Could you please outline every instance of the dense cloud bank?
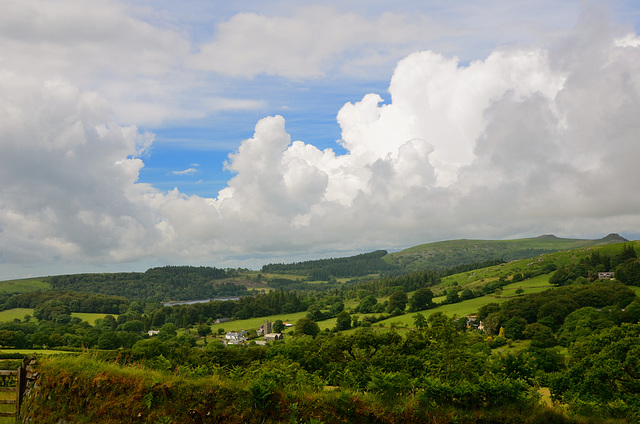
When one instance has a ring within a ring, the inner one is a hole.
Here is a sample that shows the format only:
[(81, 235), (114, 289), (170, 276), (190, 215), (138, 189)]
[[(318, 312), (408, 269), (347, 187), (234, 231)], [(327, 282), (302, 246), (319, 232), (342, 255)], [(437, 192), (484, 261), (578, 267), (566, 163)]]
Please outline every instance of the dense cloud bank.
[[(601, 236), (609, 232), (636, 233), (640, 223), (640, 199), (637, 195), (640, 155), (640, 43), (635, 35), (627, 36), (597, 23), (583, 22), (570, 38), (546, 48), (498, 48), (485, 59), (462, 65), (457, 59), (429, 51), (412, 53), (398, 63), (389, 86), (391, 101), (385, 105), (377, 94), (368, 94), (359, 101), (343, 105), (337, 116), (346, 155), (290, 139), (283, 116), (266, 117), (257, 123), (253, 137), (244, 140), (225, 166), (234, 174), (217, 197), (186, 196), (177, 190), (166, 193), (136, 181), (154, 136), (140, 133), (135, 127), (118, 125), (108, 102), (96, 92), (83, 90), (72, 82), (0, 69), (0, 263), (28, 263), (53, 261), (128, 262), (154, 258), (203, 262), (255, 253), (287, 256), (303, 251), (390, 248), (450, 238), (498, 238), (552, 233), (569, 236)], [(169, 60), (158, 52), (157, 61)]]
[(346, 104), (338, 114), (343, 144), (349, 154), (337, 156), (330, 150), (321, 151), (301, 141), (290, 142), (282, 116), (266, 118), (257, 124), (254, 137), (243, 142), (238, 152), (231, 156), (228, 168), (237, 174), (212, 204), (226, 222), (255, 223), (261, 236), (282, 229), (284, 235), (276, 237), (284, 246), (311, 243), (382, 246), (459, 237), (503, 237), (554, 232), (566, 235), (598, 235), (612, 228), (633, 233), (638, 226), (638, 202), (635, 185), (638, 180), (638, 106), (640, 51), (633, 40), (617, 44), (611, 33), (595, 34), (586, 30), (550, 50), (531, 48), (497, 50), (484, 60), (461, 66), (456, 60), (431, 52), (417, 52), (399, 62), (390, 85), (391, 103), (382, 105), (380, 96), (371, 93), (358, 102)]

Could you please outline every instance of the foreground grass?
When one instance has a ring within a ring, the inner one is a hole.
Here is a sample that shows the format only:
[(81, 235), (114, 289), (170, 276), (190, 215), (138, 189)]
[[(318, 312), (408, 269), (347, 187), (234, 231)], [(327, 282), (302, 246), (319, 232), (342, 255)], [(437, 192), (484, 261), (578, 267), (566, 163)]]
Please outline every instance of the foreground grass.
[(388, 397), (337, 388), (325, 390), (321, 387), (297, 386), (293, 388), (276, 383), (260, 384), (264, 379), (246, 381), (225, 376), (185, 377), (158, 372), (138, 366), (121, 366), (96, 360), (84, 355), (77, 357), (60, 357), (43, 360), (37, 367), (41, 377), (38, 387), (26, 400), (23, 411), (29, 423), (50, 424), (63, 422), (115, 424), (140, 423), (275, 423), (293, 422), (385, 424), (404, 422), (449, 424), (496, 423), (540, 424), (549, 422), (576, 423), (551, 410), (524, 399), (516, 404), (504, 402), (489, 409), (464, 409), (446, 405), (434, 408), (422, 392), (408, 397), (391, 393), (392, 403)]

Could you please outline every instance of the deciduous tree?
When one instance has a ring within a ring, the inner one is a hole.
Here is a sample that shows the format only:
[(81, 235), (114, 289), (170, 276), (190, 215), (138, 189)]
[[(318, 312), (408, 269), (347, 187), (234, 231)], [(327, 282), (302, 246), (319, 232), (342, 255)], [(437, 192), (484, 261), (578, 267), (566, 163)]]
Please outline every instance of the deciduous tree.
[(432, 291), (427, 288), (420, 288), (414, 293), (410, 300), (409, 305), (411, 311), (418, 311), (427, 309), (433, 306), (432, 300), (434, 296)]
[(315, 337), (320, 331), (318, 324), (312, 320), (308, 318), (300, 318), (294, 326), (294, 330), (295, 334), (300, 335), (309, 335)]
[(407, 294), (405, 292), (398, 290), (391, 294), (387, 308), (388, 312), (393, 312), (397, 310), (401, 312), (405, 310), (408, 300)]

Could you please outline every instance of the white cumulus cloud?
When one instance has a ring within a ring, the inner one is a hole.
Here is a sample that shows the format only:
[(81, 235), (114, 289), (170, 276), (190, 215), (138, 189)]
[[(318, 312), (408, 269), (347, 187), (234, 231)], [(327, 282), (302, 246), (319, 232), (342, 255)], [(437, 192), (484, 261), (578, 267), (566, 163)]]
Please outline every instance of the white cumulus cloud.
[[(460, 236), (506, 237), (551, 232), (574, 236), (614, 231), (633, 232), (640, 220), (633, 186), (638, 177), (638, 134), (640, 48), (628, 45), (621, 47), (612, 33), (583, 30), (554, 49), (528, 48), (498, 49), (486, 58), (463, 66), (456, 60), (431, 52), (413, 53), (398, 64), (390, 85), (391, 102), (384, 105), (379, 95), (369, 94), (359, 102), (346, 104), (338, 113), (346, 155), (337, 155), (330, 149), (322, 151), (300, 141), (290, 143), (282, 117), (265, 118), (256, 126), (256, 134), (231, 156), (228, 168), (236, 173), (214, 203), (224, 220), (280, 230), (278, 241), (291, 246), (338, 242), (345, 248), (371, 243), (387, 245), (394, 236), (406, 243)], [(598, 38), (598, 44), (584, 43), (585, 36)], [(238, 241), (244, 232), (238, 227)]]
[(81, 258), (91, 261), (121, 261), (143, 257), (148, 248), (139, 244), (140, 239), (154, 244), (159, 234), (154, 227), (153, 212), (143, 198), (149, 188), (135, 183), (143, 163), (137, 156), (151, 144), (152, 136), (139, 133), (135, 127), (121, 127), (111, 121), (109, 109), (103, 99), (95, 93), (82, 91), (71, 85), (55, 81), (46, 81), (37, 85), (31, 79), (4, 73), (0, 78), (0, 92), (4, 93), (0, 107), (0, 179), (3, 183), (0, 192), (0, 248), (2, 262), (27, 263), (37, 260), (46, 261), (55, 258), (66, 260)]

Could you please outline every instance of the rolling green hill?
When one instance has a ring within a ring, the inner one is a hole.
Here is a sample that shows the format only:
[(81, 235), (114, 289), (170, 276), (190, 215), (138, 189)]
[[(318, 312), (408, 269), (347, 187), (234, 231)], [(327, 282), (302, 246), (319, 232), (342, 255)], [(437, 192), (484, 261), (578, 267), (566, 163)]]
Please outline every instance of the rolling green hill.
[(262, 273), (279, 273), (286, 275), (326, 281), (332, 278), (347, 277), (357, 277), (376, 274), (400, 274), (427, 269), (437, 271), (468, 265), (487, 266), (487, 262), (499, 260), (510, 261), (535, 257), (543, 254), (555, 252), (624, 242), (628, 240), (616, 234), (610, 234), (604, 238), (593, 240), (583, 239), (561, 238), (551, 235), (545, 235), (533, 238), (506, 240), (476, 240), (464, 239), (423, 244), (390, 254), (383, 250), (348, 257), (332, 258), (284, 264), (269, 264), (262, 267)]
[(440, 270), (464, 264), (470, 264), (500, 258), (506, 261), (536, 257), (541, 254), (628, 241), (617, 234), (611, 234), (603, 238), (595, 240), (560, 238), (553, 235), (545, 235), (533, 238), (506, 240), (470, 240), (466, 239), (438, 242), (420, 245), (387, 255), (382, 259), (389, 263), (407, 271), (425, 269)]

